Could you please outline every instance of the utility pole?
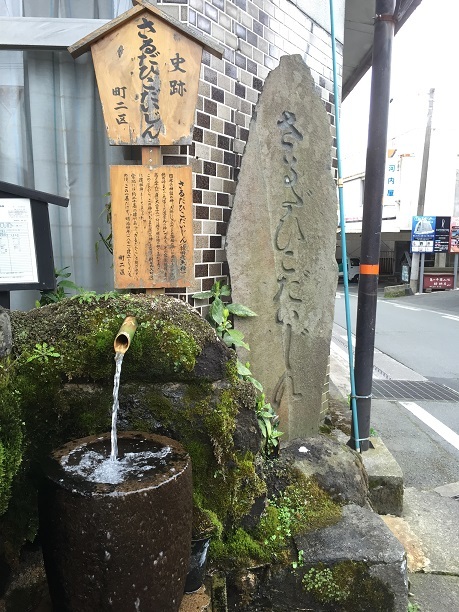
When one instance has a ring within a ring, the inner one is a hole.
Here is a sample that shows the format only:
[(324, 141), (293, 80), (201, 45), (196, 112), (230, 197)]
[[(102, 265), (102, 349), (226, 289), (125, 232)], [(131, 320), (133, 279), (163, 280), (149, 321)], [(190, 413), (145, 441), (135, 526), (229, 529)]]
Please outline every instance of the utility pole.
[[(362, 226), (361, 259), (359, 279), (355, 358), (355, 372), (358, 428), (361, 452), (369, 449), (372, 380), (378, 280), (379, 276), (379, 262), (385, 171), (390, 91), (390, 74), (392, 47), (395, 25), (395, 16), (396, 0), (376, 0), (376, 14), (374, 28), (372, 73), (369, 124)], [(351, 439), (348, 444), (356, 449), (356, 433), (352, 427)]]
[[(419, 192), (417, 211), (417, 216), (422, 216), (424, 213), (424, 209), (428, 170), (432, 125), (432, 121), (434, 98), (435, 89), (431, 88), (429, 92), (429, 103), (424, 143)], [(420, 253), (416, 252), (412, 254), (412, 262), (410, 278), (410, 288), (415, 294), (418, 290), (419, 284), (419, 267)]]

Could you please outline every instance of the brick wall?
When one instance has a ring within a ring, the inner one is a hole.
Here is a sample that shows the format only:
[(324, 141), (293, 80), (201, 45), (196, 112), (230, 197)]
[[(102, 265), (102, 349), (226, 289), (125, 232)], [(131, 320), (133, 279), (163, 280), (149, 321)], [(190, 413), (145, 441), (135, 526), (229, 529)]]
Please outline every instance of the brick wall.
[[(219, 42), (224, 48), (224, 56), (221, 61), (204, 51), (201, 69), (198, 101), (192, 146), (162, 147), (163, 164), (191, 164), (193, 171), (193, 195), (195, 250), (195, 283), (188, 289), (168, 289), (167, 293), (188, 301), (194, 305), (191, 293), (210, 289), (215, 280), (226, 280), (229, 273), (225, 255), (225, 238), (243, 152), (249, 133), (249, 124), (265, 79), (271, 70), (277, 66), (282, 55), (300, 53), (310, 68), (319, 93), (330, 116), (331, 129), (334, 134), (334, 98), (330, 35), (306, 15), (308, 0), (195, 0), (156, 0), (159, 6), (176, 18)], [(342, 65), (342, 47), (338, 44), (338, 64)], [(332, 171), (336, 168), (335, 149), (333, 151)]]

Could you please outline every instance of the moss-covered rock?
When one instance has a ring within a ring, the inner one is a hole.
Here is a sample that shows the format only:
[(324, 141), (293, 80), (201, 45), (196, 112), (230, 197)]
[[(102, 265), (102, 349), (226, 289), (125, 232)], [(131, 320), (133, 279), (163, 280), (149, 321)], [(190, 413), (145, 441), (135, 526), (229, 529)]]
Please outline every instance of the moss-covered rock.
[[(169, 436), (181, 442), (191, 456), (193, 473), (193, 528), (195, 536), (211, 535), (211, 567), (226, 571), (229, 583), (236, 585), (238, 572), (251, 580), (241, 580), (251, 589), (240, 593), (239, 609), (253, 610), (267, 598), (275, 602), (273, 609), (294, 610), (298, 596), (302, 603), (317, 601), (317, 595), (300, 586), (307, 568), (291, 569), (298, 556), (298, 538), (334, 527), (345, 512), (339, 503), (347, 500), (345, 495), (334, 495), (334, 488), (323, 486), (320, 470), (306, 472), (288, 450), (280, 459), (267, 461), (261, 454), (261, 435), (256, 416), (256, 389), (237, 375), (236, 354), (225, 346), (206, 322), (185, 303), (163, 296), (153, 298), (141, 295), (89, 296), (74, 298), (28, 312), (10, 312), (13, 346), (0, 360), (0, 574), (7, 576), (26, 540), (34, 541), (38, 528), (36, 495), (39, 475), (38, 465), (51, 450), (72, 439), (105, 432), (110, 428), (114, 370), (113, 340), (126, 315), (136, 316), (139, 326), (123, 362), (117, 429), (142, 431)], [(352, 566), (352, 583), (368, 585), (368, 591), (380, 586), (372, 569)], [(5, 590), (14, 598), (14, 575), (0, 583), (0, 593)], [(345, 578), (344, 593), (351, 579)], [(341, 573), (331, 577), (338, 583)]]
[(363, 562), (356, 562), (347, 560), (330, 566), (320, 563), (308, 569), (304, 574), (302, 581), (303, 588), (314, 597), (317, 602), (324, 605), (326, 610), (340, 610), (347, 612), (386, 612), (393, 609), (394, 603), (394, 595), (388, 585), (377, 577), (371, 575), (370, 566)]
[[(236, 529), (265, 487), (258, 465), (261, 440), (255, 412), (255, 393), (252, 385), (234, 377), (236, 357), (220, 340), (207, 322), (185, 303), (163, 296), (152, 298), (143, 295), (91, 296), (74, 298), (27, 312), (10, 312), (13, 345), (11, 353), (0, 359), (0, 528), (5, 543), (5, 554), (12, 563), (25, 539), (34, 539), (37, 527), (36, 508), (37, 466), (52, 449), (69, 440), (107, 431), (110, 427), (114, 368), (113, 340), (126, 315), (135, 316), (138, 324), (137, 331), (123, 362), (120, 397), (119, 430), (132, 429), (168, 435), (180, 441), (190, 453), (193, 466), (196, 514), (196, 529), (206, 517), (208, 528), (219, 538), (228, 530)], [(245, 447), (241, 429), (251, 431), (250, 443)]]

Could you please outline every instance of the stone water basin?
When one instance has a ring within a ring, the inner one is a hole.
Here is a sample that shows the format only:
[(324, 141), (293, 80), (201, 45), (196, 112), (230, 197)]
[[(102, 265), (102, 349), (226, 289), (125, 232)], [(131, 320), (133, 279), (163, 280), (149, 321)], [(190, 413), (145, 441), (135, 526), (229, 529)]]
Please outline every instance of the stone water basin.
[(63, 612), (91, 612), (95, 610), (115, 612), (140, 611), (176, 612), (180, 607), (190, 556), (192, 507), (191, 461), (179, 443), (166, 437), (136, 432), (123, 432), (118, 435), (118, 459), (114, 463), (110, 458), (110, 433), (86, 438), (71, 442), (54, 451), (44, 465), (45, 479), (39, 495), (40, 529), (45, 567), (54, 609)]

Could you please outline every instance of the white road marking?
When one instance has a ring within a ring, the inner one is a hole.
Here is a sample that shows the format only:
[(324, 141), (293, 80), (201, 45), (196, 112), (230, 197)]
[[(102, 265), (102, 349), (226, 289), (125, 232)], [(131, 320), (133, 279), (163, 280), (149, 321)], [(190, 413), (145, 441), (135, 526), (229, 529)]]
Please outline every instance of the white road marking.
[(403, 309), (415, 311), (421, 311), (422, 309), (420, 308), (408, 306), (403, 305), (394, 303), (393, 306), (398, 308)]
[[(378, 308), (382, 304), (386, 305), (386, 304), (394, 307), (403, 308), (413, 310), (417, 310), (421, 312), (435, 314), (444, 317), (453, 317), (455, 316), (448, 313), (436, 310), (425, 308), (411, 307), (402, 305), (389, 301), (378, 301)], [(419, 295), (424, 295), (423, 293)]]
[(449, 315), (442, 315), (442, 318), (448, 319), (456, 321), (459, 321), (459, 316)]
[(418, 405), (413, 402), (401, 402), (399, 403), (408, 410), (415, 416), (434, 431), (455, 448), (459, 451), (459, 435)]

